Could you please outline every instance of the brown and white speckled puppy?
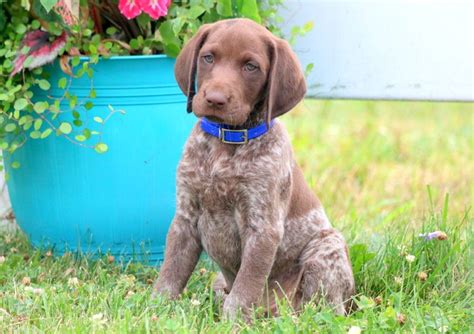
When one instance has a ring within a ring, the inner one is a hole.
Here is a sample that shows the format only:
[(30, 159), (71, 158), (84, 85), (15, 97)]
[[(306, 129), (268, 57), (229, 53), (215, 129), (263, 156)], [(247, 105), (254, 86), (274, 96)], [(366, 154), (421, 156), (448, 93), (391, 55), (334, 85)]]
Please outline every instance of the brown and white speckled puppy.
[[(345, 242), (341, 234), (332, 228), (320, 203), (305, 182), (302, 172), (295, 162), (287, 133), (282, 123), (275, 121), (273, 126), (266, 134), (241, 145), (227, 144), (203, 131), (198, 123), (189, 137), (178, 169), (177, 186), (177, 211), (167, 237), (165, 259), (155, 288), (156, 292), (176, 297), (184, 288), (203, 250), (219, 265), (221, 271), (214, 287), (224, 293), (224, 314), (232, 318), (241, 310), (245, 316), (253, 306), (262, 306), (271, 313), (277, 313), (274, 296), (289, 298), (296, 310), (304, 302), (324, 296), (339, 314), (345, 314), (354, 291), (354, 280)], [(245, 19), (233, 19), (203, 26), (183, 49), (176, 62), (175, 74), (180, 87), (189, 99), (188, 108), (199, 117), (204, 116), (212, 121), (232, 125), (237, 129), (250, 128), (288, 112), (302, 99), (306, 91), (304, 77), (297, 60), (286, 41), (277, 38), (260, 25)], [(194, 89), (196, 77), (198, 90)]]

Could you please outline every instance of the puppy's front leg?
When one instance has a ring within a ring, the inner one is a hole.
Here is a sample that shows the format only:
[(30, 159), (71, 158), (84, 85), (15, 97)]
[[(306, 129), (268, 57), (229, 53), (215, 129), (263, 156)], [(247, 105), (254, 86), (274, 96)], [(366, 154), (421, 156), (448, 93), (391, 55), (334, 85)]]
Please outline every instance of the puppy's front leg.
[(155, 293), (165, 294), (175, 299), (183, 290), (190, 276), (196, 265), (202, 250), (201, 242), (198, 236), (197, 227), (197, 222), (199, 215), (199, 207), (189, 191), (185, 191), (178, 186), (178, 197), (176, 214), (167, 236), (165, 255), (165, 259), (160, 271), (159, 278), (154, 287)]
[(225, 301), (223, 306), (224, 316), (231, 318), (235, 318), (239, 311), (239, 309), (243, 314), (248, 321), (249, 316), (249, 312), (253, 306), (258, 304), (263, 294), (264, 288), (274, 262), (276, 253), (281, 241), (283, 234), (283, 222), (281, 222), (275, 217), (270, 218), (260, 217), (244, 223), (243, 236), (243, 245), (241, 265), (231, 290)]

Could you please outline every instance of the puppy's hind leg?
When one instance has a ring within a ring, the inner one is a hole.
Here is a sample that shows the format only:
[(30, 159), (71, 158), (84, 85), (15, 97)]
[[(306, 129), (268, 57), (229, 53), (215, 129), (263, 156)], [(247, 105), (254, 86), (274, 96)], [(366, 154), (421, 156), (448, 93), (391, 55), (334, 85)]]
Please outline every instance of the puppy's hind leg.
[(316, 298), (317, 302), (323, 297), (338, 315), (344, 315), (348, 313), (351, 306), (351, 298), (355, 293), (355, 287), (351, 265), (345, 242), (341, 234), (332, 228), (320, 230), (307, 245), (303, 251), (300, 260), (304, 270), (300, 288), (302, 302), (306, 302)]

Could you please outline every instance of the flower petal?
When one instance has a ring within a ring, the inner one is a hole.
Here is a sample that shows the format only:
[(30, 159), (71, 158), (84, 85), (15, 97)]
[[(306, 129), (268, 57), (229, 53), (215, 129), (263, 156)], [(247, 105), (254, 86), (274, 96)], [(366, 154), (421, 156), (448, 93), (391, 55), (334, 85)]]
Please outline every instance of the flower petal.
[(134, 18), (139, 15), (142, 11), (141, 7), (138, 0), (119, 0), (119, 9), (123, 16), (124, 15), (129, 20)]
[(150, 17), (156, 20), (160, 17), (168, 15), (166, 14), (171, 3), (171, 1), (169, 0), (138, 0), (139, 3), (142, 10), (147, 13)]

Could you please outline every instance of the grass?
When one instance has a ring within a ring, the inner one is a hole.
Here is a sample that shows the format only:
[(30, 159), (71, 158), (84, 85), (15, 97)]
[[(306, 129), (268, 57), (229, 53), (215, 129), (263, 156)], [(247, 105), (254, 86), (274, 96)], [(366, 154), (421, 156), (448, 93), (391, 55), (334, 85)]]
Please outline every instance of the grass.
[[(220, 306), (213, 301), (210, 287), (217, 268), (207, 261), (201, 261), (181, 299), (174, 301), (150, 298), (151, 284), (158, 274), (156, 269), (137, 263), (122, 265), (106, 257), (94, 260), (72, 254), (56, 257), (30, 249), (22, 235), (0, 235), (0, 307), (0, 332), (37, 332), (82, 333), (97, 332), (232, 333), (240, 331), (244, 333), (274, 332), (279, 333), (347, 333), (351, 327), (358, 327), (368, 333), (405, 332), (420, 333), (470, 333), (474, 329), (472, 258), (473, 232), (472, 205), (474, 104), (386, 102), (323, 101), (307, 100), (284, 119), (293, 142), (296, 156), (310, 185), (318, 194), (334, 225), (343, 232), (349, 243), (357, 285), (359, 310), (348, 317), (337, 317), (323, 305), (308, 304), (298, 316), (282, 300), (281, 317), (255, 320), (252, 325), (221, 320)], [(417, 234), (442, 230), (449, 237), (445, 240), (426, 241)]]

